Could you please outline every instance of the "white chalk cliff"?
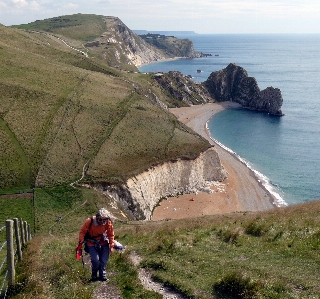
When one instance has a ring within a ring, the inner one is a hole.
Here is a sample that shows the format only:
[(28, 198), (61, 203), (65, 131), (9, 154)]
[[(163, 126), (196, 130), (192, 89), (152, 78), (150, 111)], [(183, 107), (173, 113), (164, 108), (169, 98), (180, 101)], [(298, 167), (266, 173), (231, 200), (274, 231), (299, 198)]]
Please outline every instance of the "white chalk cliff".
[(211, 148), (202, 153), (195, 160), (184, 160), (180, 159), (173, 162), (168, 162), (151, 168), (147, 171), (127, 180), (126, 184), (117, 187), (113, 186), (108, 188), (107, 193), (121, 203), (127, 212), (129, 212), (134, 219), (145, 219), (149, 220), (155, 207), (161, 199), (181, 193), (188, 193), (200, 191), (210, 192), (209, 186), (214, 181), (223, 181), (226, 177), (226, 173), (221, 165), (219, 157), (215, 149)]

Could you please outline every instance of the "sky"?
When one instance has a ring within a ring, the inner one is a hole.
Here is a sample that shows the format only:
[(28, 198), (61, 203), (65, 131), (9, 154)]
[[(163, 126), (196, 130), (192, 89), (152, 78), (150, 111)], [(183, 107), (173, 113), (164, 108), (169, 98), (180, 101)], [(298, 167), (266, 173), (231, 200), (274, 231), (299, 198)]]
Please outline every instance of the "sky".
[(48, 18), (79, 13), (119, 17), (131, 30), (192, 31), (204, 34), (224, 34), (229, 33), (233, 34), (248, 33), (320, 33), (320, 0), (85, 0), (0, 0), (0, 23), (7, 26), (27, 23)]

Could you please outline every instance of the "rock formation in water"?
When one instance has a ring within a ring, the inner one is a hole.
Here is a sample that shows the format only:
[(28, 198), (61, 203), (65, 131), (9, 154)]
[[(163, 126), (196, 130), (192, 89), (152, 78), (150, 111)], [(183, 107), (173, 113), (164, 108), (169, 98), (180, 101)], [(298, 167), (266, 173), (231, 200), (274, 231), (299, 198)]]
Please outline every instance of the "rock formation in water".
[(239, 103), (245, 108), (268, 113), (272, 115), (281, 116), (283, 115), (281, 108), (283, 101), (280, 89), (271, 87), (269, 87), (261, 91), (255, 78), (249, 77), (246, 70), (241, 67), (234, 64), (229, 64), (226, 68), (212, 73), (207, 80), (203, 83), (206, 87), (213, 98), (217, 101), (231, 101)]

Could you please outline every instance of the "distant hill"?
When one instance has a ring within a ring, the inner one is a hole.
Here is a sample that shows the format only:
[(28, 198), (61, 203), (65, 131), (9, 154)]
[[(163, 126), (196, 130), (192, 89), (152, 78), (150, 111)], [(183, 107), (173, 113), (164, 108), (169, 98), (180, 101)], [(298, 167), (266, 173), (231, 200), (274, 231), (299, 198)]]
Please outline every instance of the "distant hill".
[(90, 50), (90, 54), (97, 55), (104, 58), (110, 66), (116, 67), (128, 70), (136, 70), (133, 67), (171, 57), (198, 57), (199, 55), (193, 48), (192, 42), (186, 39), (168, 38), (165, 43), (150, 42), (140, 37), (126, 26), (118, 17), (84, 14), (74, 14), (76, 15), (61, 16), (19, 25), (12, 27), (16, 28), (28, 30), (44, 31), (64, 38), (69, 43), (73, 43), (77, 49), (82, 49), (83, 53)]
[(139, 30), (134, 30), (132, 31), (139, 35), (142, 35), (150, 33), (153, 34), (159, 34), (169, 36), (173, 36), (190, 35), (195, 35), (199, 34), (193, 31), (163, 31), (159, 30), (157, 31)]

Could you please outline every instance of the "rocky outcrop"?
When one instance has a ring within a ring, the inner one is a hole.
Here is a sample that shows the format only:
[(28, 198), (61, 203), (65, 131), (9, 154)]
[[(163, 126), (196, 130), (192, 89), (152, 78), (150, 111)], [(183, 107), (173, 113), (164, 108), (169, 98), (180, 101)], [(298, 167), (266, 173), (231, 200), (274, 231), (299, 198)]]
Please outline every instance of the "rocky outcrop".
[(216, 72), (211, 73), (208, 79), (203, 83), (213, 98), (217, 101), (233, 101), (241, 104), (245, 108), (268, 113), (272, 115), (281, 116), (283, 115), (281, 108), (283, 101), (280, 89), (271, 87), (269, 87), (264, 90), (260, 91), (255, 78), (249, 77), (246, 70), (241, 67), (234, 64), (229, 64), (226, 68)]
[(155, 34), (147, 33), (149, 34), (139, 35), (141, 38), (149, 44), (154, 46), (159, 49), (160, 49), (165, 53), (171, 57), (177, 57), (196, 58), (201, 57), (207, 55), (202, 53), (195, 51), (192, 40), (186, 38), (184, 39), (177, 38), (173, 36), (168, 36), (160, 34)]
[(220, 162), (219, 156), (214, 148), (211, 148), (200, 154), (199, 157), (193, 160), (184, 160), (180, 159), (176, 161), (169, 162), (150, 168), (149, 170), (129, 179), (126, 183), (120, 186), (110, 186), (106, 188), (107, 193), (121, 203), (125, 210), (135, 219), (141, 220), (151, 218), (153, 210), (160, 200), (167, 197), (183, 193), (189, 193), (199, 191), (212, 192), (208, 185), (215, 181), (223, 181), (226, 177), (226, 173)]
[(175, 99), (175, 103), (170, 106), (176, 107), (177, 106), (182, 106), (202, 104), (204, 103), (213, 102), (213, 100), (211, 96), (205, 87), (201, 84), (195, 82), (188, 76), (184, 76), (181, 72), (175, 71), (171, 71), (163, 74), (162, 73), (156, 74), (152, 77), (160, 86), (163, 91), (167, 96)]
[(99, 38), (87, 45), (88, 46), (93, 44), (97, 46), (98, 41), (98, 46), (103, 48), (106, 53), (121, 64), (125, 63), (130, 65), (138, 66), (156, 61), (169, 57), (160, 50), (150, 45), (128, 28), (119, 18), (115, 17), (104, 17), (104, 20), (107, 26), (107, 31), (102, 34)]

